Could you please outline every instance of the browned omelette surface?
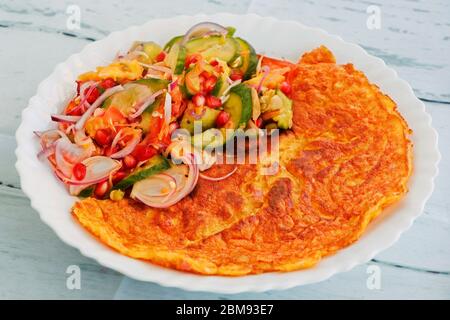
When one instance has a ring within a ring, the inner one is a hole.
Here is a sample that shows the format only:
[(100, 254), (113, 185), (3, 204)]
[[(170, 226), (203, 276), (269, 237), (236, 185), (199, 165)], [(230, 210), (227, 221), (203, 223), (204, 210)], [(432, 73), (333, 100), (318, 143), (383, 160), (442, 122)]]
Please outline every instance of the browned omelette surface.
[[(206, 274), (239, 275), (272, 271), (288, 271), (312, 266), (323, 257), (343, 248), (358, 239), (368, 224), (383, 208), (399, 199), (407, 190), (406, 184), (411, 172), (411, 144), (408, 138), (410, 131), (406, 123), (396, 110), (395, 103), (367, 80), (363, 73), (355, 70), (351, 64), (336, 65), (333, 55), (323, 46), (303, 56), (299, 64), (293, 66), (289, 76), (293, 93), (293, 129), (280, 137), (280, 171), (274, 176), (261, 176), (257, 165), (239, 165), (236, 174), (219, 183), (201, 179), (193, 193), (171, 208), (163, 210), (149, 208), (130, 200), (118, 201), (87, 199), (77, 203), (72, 211), (80, 223), (107, 245), (131, 257), (145, 259), (157, 264), (181, 270)], [(219, 165), (209, 170), (208, 174), (212, 176), (228, 172), (230, 165)]]

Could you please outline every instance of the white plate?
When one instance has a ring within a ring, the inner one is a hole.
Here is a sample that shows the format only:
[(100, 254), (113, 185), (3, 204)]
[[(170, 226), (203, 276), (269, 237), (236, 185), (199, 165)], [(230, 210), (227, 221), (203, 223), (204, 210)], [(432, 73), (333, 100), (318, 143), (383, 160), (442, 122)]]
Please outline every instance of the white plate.
[[(410, 86), (398, 77), (395, 71), (387, 67), (383, 61), (366, 53), (361, 47), (346, 42), (319, 29), (311, 28), (292, 21), (281, 21), (271, 18), (265, 18), (252, 14), (244, 15), (218, 14), (214, 15), (181, 16), (151, 21), (139, 27), (134, 26), (122, 31), (113, 33), (104, 39), (87, 45), (79, 54), (72, 55), (63, 63), (58, 65), (52, 74), (40, 84), (36, 95), (30, 99), (29, 106), (22, 112), (22, 122), (16, 133), (18, 146), (16, 150), (17, 160), (16, 167), (20, 175), (22, 189), (31, 200), (31, 206), (39, 212), (41, 219), (51, 227), (64, 242), (79, 249), (83, 255), (93, 258), (103, 265), (136, 279), (189, 290), (229, 293), (283, 289), (324, 280), (337, 273), (345, 271), (368, 261), (381, 251), (392, 245), (422, 211), (433, 190), (433, 180), (437, 173), (440, 156), (437, 145), (437, 134), (431, 125), (431, 118), (425, 111), (424, 104), (416, 98)], [(287, 273), (270, 273), (240, 277), (201, 276), (159, 267), (149, 263), (124, 256), (107, 247), (84, 230), (70, 215), (70, 208), (76, 199), (68, 195), (62, 184), (55, 179), (48, 165), (38, 160), (36, 155), (39, 150), (38, 140), (33, 136), (33, 130), (44, 130), (53, 126), (49, 114), (61, 111), (66, 102), (75, 94), (74, 82), (78, 74), (110, 62), (118, 51), (125, 52), (134, 40), (152, 40), (162, 44), (175, 35), (182, 34), (193, 24), (206, 20), (236, 27), (238, 35), (248, 40), (258, 52), (295, 61), (303, 53), (323, 44), (332, 50), (340, 64), (350, 62), (363, 72), (398, 104), (398, 108), (414, 132), (412, 138), (414, 145), (414, 171), (409, 184), (410, 191), (401, 202), (387, 210), (371, 224), (359, 241), (335, 254), (324, 259), (313, 268)]]

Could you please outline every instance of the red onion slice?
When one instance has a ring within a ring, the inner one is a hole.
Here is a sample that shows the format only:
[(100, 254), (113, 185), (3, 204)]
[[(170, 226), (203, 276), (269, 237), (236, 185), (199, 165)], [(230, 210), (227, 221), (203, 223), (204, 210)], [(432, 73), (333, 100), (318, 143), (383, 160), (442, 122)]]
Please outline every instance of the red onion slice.
[(91, 155), (91, 150), (82, 147), (72, 143), (68, 138), (63, 137), (59, 139), (56, 143), (55, 150), (55, 157), (57, 169), (63, 173), (67, 177), (72, 177), (72, 172), (73, 166), (77, 163), (87, 158)]
[(170, 94), (170, 92), (166, 92), (165, 100), (164, 105), (164, 114), (165, 124), (168, 126), (171, 120), (172, 110), (172, 98)]
[[(71, 113), (73, 113), (77, 111), (81, 108), (84, 107), (85, 104), (89, 105), (89, 103), (87, 103), (87, 99), (100, 82), (89, 81), (85, 83), (80, 87), (80, 94), (79, 92), (80, 98), (80, 103), (75, 108), (71, 110)], [(85, 95), (84, 93), (88, 87), (89, 89)]]
[[(110, 155), (110, 157), (114, 159), (121, 158), (122, 158), (126, 156), (132, 152), (140, 141), (141, 137), (141, 136), (140, 132), (136, 132), (133, 137), (124, 148), (123, 148), (119, 151)], [(121, 134), (122, 130), (122, 128), (117, 135)], [(116, 145), (118, 141), (117, 139), (116, 143)]]
[(92, 114), (96, 108), (100, 106), (100, 104), (110, 96), (117, 92), (121, 91), (124, 89), (121, 85), (117, 85), (117, 86), (110, 88), (109, 88), (103, 92), (103, 94), (99, 97), (97, 99), (86, 111), (79, 120), (76, 124), (75, 127), (76, 130), (81, 130), (84, 126), (84, 125), (87, 120)]
[(220, 34), (224, 36), (228, 34), (228, 29), (216, 23), (208, 22), (201, 22), (191, 27), (186, 33), (181, 43), (181, 45), (185, 45), (189, 40), (195, 37), (203, 37), (201, 36), (216, 34)]
[(160, 72), (165, 73), (169, 75), (173, 75), (171, 74), (173, 73), (171, 69), (167, 67), (159, 65), (152, 65), (144, 63), (139, 62), (139, 64), (148, 69), (149, 69)]
[(168, 173), (164, 173), (151, 176), (146, 179), (142, 180), (140, 188), (145, 191), (145, 197), (154, 197), (156, 201), (164, 202), (177, 191), (177, 187), (178, 187), (176, 178)]
[(177, 78), (169, 84), (169, 91), (173, 91), (176, 87), (178, 84), (178, 78)]
[(42, 160), (45, 159), (54, 154), (56, 149), (54, 144), (51, 145), (51, 146), (44, 148), (37, 154), (38, 159)]
[(138, 200), (151, 207), (160, 208), (166, 208), (171, 206), (175, 204), (181, 200), (192, 191), (195, 187), (198, 181), (199, 175), (199, 171), (197, 166), (194, 160), (195, 156), (192, 154), (188, 154), (182, 158), (183, 162), (186, 163), (189, 169), (189, 173), (183, 185), (168, 197), (167, 197), (162, 200), (158, 197), (150, 196), (146, 193), (146, 188), (145, 180), (140, 181), (134, 184), (131, 194), (131, 197)]
[(195, 110), (190, 110), (189, 114), (196, 120), (198, 120), (202, 118), (206, 111), (206, 108), (208, 107), (204, 106), (200, 114), (197, 114)]
[[(85, 100), (86, 96), (89, 96), (88, 92), (89, 93), (91, 93), (94, 88), (97, 84), (96, 82), (92, 81), (85, 81), (80, 87), (79, 95), (81, 100), (79, 101), (81, 101)], [(89, 87), (90, 92), (88, 91), (86, 95), (84, 93)]]
[(75, 123), (82, 117), (80, 116), (63, 115), (59, 114), (52, 114), (51, 117), (52, 121), (58, 122), (71, 123)]
[(262, 72), (264, 73), (256, 89), (258, 93), (259, 92), (260, 92), (264, 81), (268, 74), (269, 74), (270, 70), (271, 69), (267, 66), (263, 66), (261, 69)]
[(227, 95), (231, 89), (241, 83), (243, 81), (240, 79), (235, 81), (234, 81), (230, 83), (230, 84), (225, 90), (223, 93), (221, 98), (226, 97), (224, 96), (228, 96)]
[(147, 98), (137, 105), (139, 105), (139, 106), (136, 112), (130, 115), (129, 116), (130, 119), (134, 119), (141, 115), (149, 105), (150, 105), (154, 102), (156, 98), (164, 92), (164, 90), (161, 90), (157, 91)]
[(65, 133), (57, 129), (49, 129), (51, 130), (43, 131), (34, 131), (35, 135), (39, 137), (40, 139), (40, 143), (43, 149), (48, 147), (54, 143), (59, 139), (62, 137), (64, 137), (68, 139)]
[(59, 170), (55, 170), (56, 175), (65, 183), (70, 185), (81, 186), (87, 186), (101, 182), (109, 178), (109, 176), (113, 174), (121, 168), (121, 163), (108, 157), (102, 156), (94, 156), (81, 161), (86, 167), (86, 174), (84, 179), (80, 180), (73, 179), (66, 176)]

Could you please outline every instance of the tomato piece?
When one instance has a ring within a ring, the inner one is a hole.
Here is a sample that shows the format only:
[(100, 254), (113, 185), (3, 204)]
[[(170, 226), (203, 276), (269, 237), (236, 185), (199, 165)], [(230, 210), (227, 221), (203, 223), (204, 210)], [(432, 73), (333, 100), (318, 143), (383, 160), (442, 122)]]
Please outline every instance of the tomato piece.
[(122, 112), (116, 107), (112, 106), (111, 106), (107, 108), (103, 116), (108, 124), (112, 122), (114, 124), (121, 123), (125, 123), (126, 121), (126, 119)]
[(80, 180), (84, 179), (86, 175), (86, 166), (81, 162), (74, 165), (72, 172), (73, 170), (73, 176), (74, 174), (75, 179)]
[(135, 160), (142, 161), (147, 160), (157, 154), (157, 150), (151, 146), (150, 145), (140, 144), (138, 145), (137, 145), (135, 149), (132, 153), (132, 155), (137, 159)]
[(230, 117), (230, 114), (225, 111), (221, 111), (218, 115), (216, 119), (216, 124), (218, 128), (225, 126), (225, 124), (229, 121)]
[(78, 106), (75, 102), (74, 100), (71, 100), (67, 106), (66, 109), (65, 113), (68, 115), (74, 115), (78, 116), (83, 114), (84, 110), (84, 108), (80, 107), (79, 109)]
[[(96, 101), (100, 94), (100, 92), (97, 87), (92, 88), (90, 87), (85, 89), (84, 94), (88, 96), (86, 96), (86, 101), (90, 104), (94, 103)], [(89, 95), (86, 94), (90, 93), (89, 94)]]
[[(291, 68), (295, 65), (293, 63), (289, 61), (272, 58), (264, 56), (264, 57), (261, 64), (263, 66), (269, 66), (271, 70), (284, 68), (289, 67), (287, 68)], [(260, 57), (259, 55), (258, 58)]]
[(105, 147), (103, 153), (105, 156), (109, 156), (113, 154), (114, 153), (115, 153), (119, 150), (117, 146), (114, 147), (114, 148), (110, 146), (106, 146), (108, 147)]
[(116, 84), (116, 82), (111, 78), (106, 78), (108, 79), (104, 79), (100, 84), (101, 87), (105, 89), (107, 89), (115, 86)]
[(217, 60), (215, 59), (213, 60), (211, 60), (210, 63), (211, 66), (217, 66), (219, 64)]
[(178, 117), (183, 114), (186, 105), (184, 99), (183, 100), (183, 95), (181, 91), (179, 86), (178, 85), (170, 92), (172, 99), (172, 115), (177, 118)]
[(210, 95), (206, 97), (206, 105), (211, 108), (219, 108), (222, 104), (222, 102), (220, 98)]
[(112, 142), (113, 138), (112, 133), (110, 129), (100, 129), (96, 131), (94, 140), (95, 139), (97, 143), (103, 146), (107, 146), (108, 145)]

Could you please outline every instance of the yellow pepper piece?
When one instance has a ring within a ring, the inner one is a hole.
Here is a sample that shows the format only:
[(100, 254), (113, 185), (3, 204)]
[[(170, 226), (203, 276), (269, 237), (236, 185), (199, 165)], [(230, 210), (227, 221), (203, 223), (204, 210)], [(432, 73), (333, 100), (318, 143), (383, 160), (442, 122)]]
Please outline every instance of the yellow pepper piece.
[(107, 66), (103, 66), (97, 67), (95, 72), (91, 71), (80, 75), (77, 79), (82, 82), (92, 80), (96, 81), (103, 79), (111, 78), (116, 81), (119, 80), (135, 80), (141, 78), (143, 71), (143, 67), (139, 64), (137, 60), (120, 60), (114, 62)]

